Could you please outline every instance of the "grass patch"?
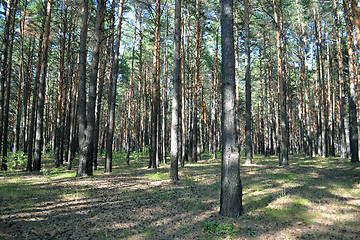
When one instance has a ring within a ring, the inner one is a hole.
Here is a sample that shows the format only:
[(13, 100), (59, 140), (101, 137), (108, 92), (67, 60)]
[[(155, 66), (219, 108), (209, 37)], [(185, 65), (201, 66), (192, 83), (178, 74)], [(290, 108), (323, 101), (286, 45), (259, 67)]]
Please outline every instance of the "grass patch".
[(145, 232), (145, 236), (148, 238), (152, 236), (154, 232), (154, 230), (150, 228), (151, 229), (147, 229)]
[(67, 191), (62, 194), (62, 197), (65, 199), (79, 199), (88, 198), (92, 196), (92, 195), (89, 191), (85, 190), (75, 190), (73, 191)]
[(237, 225), (232, 221), (223, 222), (211, 221), (204, 221), (203, 224), (203, 232), (208, 236), (206, 237), (211, 238), (214, 236), (221, 237), (227, 239), (231, 239), (235, 238), (236, 235), (240, 234), (244, 234), (244, 233), (252, 237), (255, 237), (255, 231), (248, 225), (243, 226)]
[[(0, 173), (0, 220), (12, 224), (0, 226), (0, 238), (8, 239), (12, 236), (17, 239), (45, 239), (54, 230), (54, 223), (62, 222), (59, 232), (64, 239), (78, 239), (89, 233), (89, 238), (100, 239), (137, 239), (173, 239), (177, 238), (192, 239), (238, 239), (247, 238), (266, 239), (270, 238), (277, 239), (287, 237), (291, 239), (304, 238), (310, 239), (315, 236), (321, 239), (355, 239), (358, 235), (360, 200), (360, 166), (338, 158), (308, 158), (300, 155), (290, 156), (290, 167), (278, 167), (278, 156), (265, 157), (254, 154), (254, 164), (250, 166), (241, 166), (241, 177), (243, 188), (244, 215), (235, 220), (218, 215), (219, 207), (221, 160), (217, 159), (213, 160), (211, 154), (205, 153), (198, 163), (186, 163), (186, 167), (179, 169), (180, 181), (176, 184), (171, 183), (169, 173), (170, 167), (166, 165), (153, 171), (146, 168), (148, 161), (146, 154), (131, 154), (130, 166), (126, 166), (126, 153), (115, 153), (114, 170), (111, 174), (104, 174), (104, 158), (99, 158), (99, 168), (91, 178), (74, 178), (77, 170), (67, 171), (65, 167), (53, 168), (53, 159), (48, 157), (42, 173), (29, 173), (19, 170)], [(28, 228), (44, 235), (35, 236), (33, 231), (29, 233)], [(89, 226), (98, 231), (89, 231), (84, 227)]]
[(144, 176), (151, 180), (165, 180), (169, 179), (170, 176), (169, 173), (155, 172), (157, 173), (153, 173), (147, 174)]

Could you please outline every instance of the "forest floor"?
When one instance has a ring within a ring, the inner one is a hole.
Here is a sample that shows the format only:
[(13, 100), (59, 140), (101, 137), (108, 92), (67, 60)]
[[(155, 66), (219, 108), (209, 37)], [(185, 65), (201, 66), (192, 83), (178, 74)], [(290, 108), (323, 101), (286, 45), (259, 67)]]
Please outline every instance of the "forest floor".
[(253, 165), (241, 166), (243, 193), (244, 214), (236, 219), (219, 216), (220, 174), (220, 159), (212, 160), (207, 154), (197, 163), (187, 165), (179, 170), (180, 182), (174, 185), (169, 179), (169, 165), (163, 165), (157, 169), (148, 169), (146, 157), (133, 158), (129, 167), (126, 165), (122, 155), (118, 155), (113, 173), (105, 174), (101, 168), (95, 172), (93, 177), (75, 178), (75, 171), (68, 171), (63, 167), (56, 169), (51, 167), (52, 158), (45, 159), (44, 170), (38, 174), (15, 170), (6, 172), (0, 172), (0, 239), (147, 239), (360, 239), (360, 164), (350, 163), (348, 159), (330, 158), (305, 158), (301, 156), (291, 156), (289, 167), (277, 167), (277, 157), (266, 157), (255, 156)]

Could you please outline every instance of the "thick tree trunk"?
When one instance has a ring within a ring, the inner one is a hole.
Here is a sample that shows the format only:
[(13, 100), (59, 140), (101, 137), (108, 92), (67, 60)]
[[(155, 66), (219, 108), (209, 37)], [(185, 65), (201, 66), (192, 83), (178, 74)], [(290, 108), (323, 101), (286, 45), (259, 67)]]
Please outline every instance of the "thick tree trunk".
[[(357, 56), (360, 57), (360, 44), (359, 46), (360, 40), (360, 22), (359, 11), (357, 5), (358, 1), (356, 0), (350, 0), (353, 16), (355, 28), (356, 39), (357, 45), (356, 43), (357, 51)], [(359, 76), (358, 75), (358, 80), (356, 85), (355, 88), (357, 92), (356, 99), (357, 97), (356, 108), (357, 106), (357, 111), (360, 111), (360, 98), (358, 93), (360, 82)], [(358, 122), (358, 131), (360, 130), (360, 126)], [(358, 121), (360, 121), (360, 116), (358, 116)], [(357, 144), (360, 144), (360, 140), (359, 143)], [(359, 74), (359, 72), (356, 73)]]
[(43, 138), (44, 110), (45, 96), (46, 82), (48, 62), (48, 56), (49, 40), (50, 30), (51, 14), (52, 0), (48, 0), (46, 10), (45, 25), (43, 45), (41, 61), (41, 69), (40, 71), (38, 95), (36, 119), (36, 128), (34, 154), (33, 171), (40, 171), (41, 167), (41, 157), (43, 145)]
[(221, 31), (222, 61), (222, 128), (222, 156), (221, 181), (220, 214), (229, 217), (237, 217), (241, 215), (243, 211), (242, 202), (242, 186), (240, 176), (240, 159), (238, 146), (236, 140), (236, 121), (235, 110), (236, 106), (235, 101), (235, 66), (234, 47), (233, 24), (233, 0), (221, 0)]
[(78, 131), (79, 147), (79, 164), (77, 173), (77, 177), (92, 176), (92, 169), (91, 164), (88, 160), (87, 156), (89, 151), (86, 137), (86, 131), (87, 125), (86, 120), (86, 74), (87, 52), (87, 43), (88, 21), (88, 0), (83, 0), (82, 3), (81, 24), (80, 37), (79, 62), (79, 78), (78, 101), (78, 121), (79, 127)]
[(181, 138), (181, 0), (175, 0), (175, 12), (174, 35), (174, 69), (173, 88), (172, 111), (172, 116), (171, 139), (171, 166), (170, 177), (172, 181), (176, 182), (179, 180), (178, 175), (178, 165), (180, 158), (182, 155), (181, 147), (182, 143)]
[(348, 11), (347, 5), (347, 1), (343, 0), (344, 14), (345, 19), (346, 23), (346, 27), (348, 47), (349, 63), (349, 80), (350, 84), (349, 109), (349, 120), (350, 140), (350, 144), (351, 162), (358, 162), (359, 160), (358, 132), (357, 115), (357, 109), (356, 105), (357, 101), (356, 96), (356, 79), (354, 66), (355, 64), (354, 51), (354, 47), (352, 31), (352, 23)]

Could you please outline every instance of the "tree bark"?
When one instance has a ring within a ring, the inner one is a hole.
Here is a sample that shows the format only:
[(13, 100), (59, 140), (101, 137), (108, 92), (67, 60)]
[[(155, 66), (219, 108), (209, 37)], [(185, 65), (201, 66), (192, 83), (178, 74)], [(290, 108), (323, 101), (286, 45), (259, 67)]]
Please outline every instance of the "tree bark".
[(5, 102), (3, 126), (3, 138), (2, 145), (3, 143), (2, 149), (3, 147), (2, 156), (2, 162), (1, 169), (6, 171), (7, 170), (7, 166), (8, 144), (8, 140), (9, 120), (10, 100), (11, 96), (10, 95), (10, 91), (12, 72), (12, 58), (13, 54), (14, 34), (16, 9), (17, 9), (18, 0), (15, 0), (12, 5), (10, 29), (10, 38), (9, 45), (8, 62), (6, 72), (6, 85)]
[(233, 24), (233, 0), (221, 0), (221, 35), (222, 57), (222, 123), (221, 127), (222, 131), (222, 155), (221, 178), (220, 214), (224, 216), (233, 217), (237, 217), (241, 215), (243, 211), (242, 202), (242, 186), (240, 176), (240, 166), (239, 151), (236, 139), (236, 119), (235, 110), (236, 106), (235, 101), (235, 66), (234, 47)]
[(338, 69), (339, 92), (340, 123), (339, 130), (339, 138), (340, 150), (341, 158), (346, 158), (348, 154), (346, 144), (345, 124), (346, 114), (346, 106), (345, 97), (344, 90), (345, 92), (343, 65), (342, 46), (340, 32), (340, 26), (338, 14), (338, 8), (337, 1), (333, 0), (334, 9), (334, 14), (336, 34), (337, 57)]
[(133, 84), (134, 80), (134, 69), (135, 55), (136, 47), (137, 27), (137, 23), (138, 19), (137, 12), (137, 7), (135, 7), (135, 16), (134, 31), (132, 47), (131, 69), (130, 78), (130, 82), (128, 90), (126, 95), (127, 117), (127, 121), (126, 134), (127, 132), (126, 140), (127, 138), (126, 144), (127, 158), (126, 156), (127, 161), (127, 165), (130, 165), (130, 156), (132, 149), (132, 145), (134, 133), (134, 125), (131, 124), (135, 122), (132, 119), (134, 108), (133, 110), (134, 104), (133, 102), (134, 90)]
[(166, 161), (166, 154), (168, 149), (167, 148), (168, 144), (167, 143), (167, 125), (168, 119), (167, 121), (168, 113), (168, 66), (169, 44), (169, 33), (168, 35), (169, 29), (169, 8), (167, 4), (166, 9), (165, 30), (165, 44), (164, 65), (164, 74), (163, 79), (162, 100), (162, 142), (161, 140), (162, 146), (162, 153), (163, 151), (162, 161), (165, 165)]
[(26, 98), (26, 88), (25, 84), (24, 55), (24, 30), (25, 22), (26, 14), (24, 14), (25, 16), (21, 16), (21, 11), (19, 16), (20, 20), (20, 51), (19, 70), (18, 85), (17, 83), (16, 106), (15, 112), (16, 120), (16, 124), (14, 125), (13, 134), (14, 132), (13, 147), (12, 151), (14, 155), (20, 148), (20, 133), (22, 110), (23, 105), (22, 103), (23, 99), (21, 98)]
[(124, 0), (121, 0), (119, 7), (119, 17), (116, 36), (114, 49), (115, 49), (114, 57), (114, 61), (111, 72), (108, 96), (108, 118), (106, 134), (106, 155), (105, 172), (112, 172), (112, 152), (114, 131), (115, 121), (115, 113), (116, 91), (117, 81), (119, 70), (119, 58), (120, 52), (119, 52), (121, 36), (121, 29), (123, 17), (123, 12)]
[(45, 25), (43, 45), (41, 61), (41, 67), (39, 80), (38, 98), (37, 103), (36, 124), (36, 128), (34, 154), (33, 171), (40, 171), (41, 167), (41, 157), (43, 145), (43, 135), (44, 113), (45, 94), (46, 86), (46, 82), (48, 62), (48, 56), (49, 40), (50, 30), (51, 14), (52, 0), (48, 0), (46, 10)]
[(0, 76), (0, 142), (4, 141), (3, 140), (3, 134), (4, 114), (5, 92), (5, 85), (7, 77), (7, 72), (9, 45), (10, 30), (11, 22), (11, 13), (13, 4), (13, 0), (8, 0), (7, 3), (5, 17), (4, 36), (1, 48), (1, 55)]
[(100, 55), (103, 39), (103, 23), (105, 14), (106, 6), (106, 0), (98, 0), (97, 2), (96, 19), (94, 37), (94, 44), (92, 54), (92, 59), (90, 75), (89, 92), (89, 99), (87, 109), (87, 114), (86, 137), (89, 151), (87, 156), (89, 164), (92, 169), (97, 158), (97, 154), (93, 152), (97, 152), (95, 144), (95, 139), (98, 135), (95, 135), (96, 121), (95, 114), (97, 94), (97, 83), (99, 71)]
[(210, 150), (213, 156), (213, 159), (217, 158), (216, 157), (217, 146), (216, 141), (217, 135), (216, 137), (217, 129), (217, 121), (218, 117), (217, 110), (218, 100), (217, 102), (218, 96), (218, 88), (219, 90), (218, 83), (218, 35), (219, 25), (218, 23), (216, 27), (215, 48), (215, 56), (214, 67), (214, 71), (211, 89), (212, 89), (211, 100), (211, 117), (210, 146)]
[(343, 0), (344, 14), (346, 24), (347, 40), (348, 44), (349, 66), (349, 80), (350, 84), (349, 109), (350, 144), (351, 162), (359, 162), (358, 132), (357, 115), (357, 109), (356, 105), (357, 101), (356, 96), (356, 79), (354, 66), (355, 64), (354, 51), (354, 47), (352, 31), (352, 23), (349, 14), (346, 0)]
[(252, 144), (252, 128), (251, 124), (252, 120), (251, 105), (251, 86), (250, 57), (250, 27), (249, 10), (250, 12), (249, 5), (249, 0), (245, 0), (244, 5), (245, 10), (244, 17), (244, 26), (245, 48), (245, 81), (246, 103), (246, 122), (245, 126), (246, 144), (246, 160), (245, 164), (252, 164), (252, 157), (253, 153)]
[(159, 133), (159, 129), (160, 111), (159, 112), (160, 106), (160, 83), (159, 79), (160, 61), (160, 27), (161, 7), (160, 9), (161, 0), (156, 0), (156, 4), (155, 29), (154, 44), (153, 67), (152, 65), (153, 73), (152, 100), (151, 113), (151, 140), (150, 157), (149, 168), (157, 168), (159, 163), (159, 152), (160, 148), (158, 140)]
[(78, 101), (78, 129), (79, 151), (79, 164), (77, 173), (77, 177), (92, 176), (92, 167), (87, 156), (89, 151), (86, 136), (87, 138), (86, 130), (87, 126), (86, 117), (86, 74), (87, 52), (87, 43), (88, 21), (88, 0), (82, 0), (81, 24), (80, 37), (79, 62), (79, 78)]
[(63, 122), (63, 103), (64, 99), (63, 99), (65, 88), (64, 90), (65, 75), (64, 77), (65, 65), (65, 41), (67, 33), (67, 21), (65, 20), (67, 17), (67, 6), (65, 6), (65, 9), (60, 9), (64, 11), (64, 15), (60, 17), (64, 20), (61, 24), (59, 31), (59, 56), (58, 79), (58, 86), (56, 106), (55, 113), (56, 118), (55, 135), (55, 167), (60, 167), (63, 161), (63, 156), (61, 155), (62, 151), (62, 141), (61, 141)]
[(276, 0), (273, 0), (274, 12), (274, 16), (276, 27), (277, 63), (278, 80), (279, 88), (279, 99), (280, 109), (279, 113), (280, 117), (281, 141), (280, 149), (279, 162), (279, 166), (285, 166), (289, 164), (289, 156), (288, 158), (289, 150), (289, 132), (287, 111), (286, 100), (286, 80), (283, 71), (283, 65), (284, 61), (283, 61), (282, 36), (282, 25), (281, 21), (282, 17), (282, 0), (280, 0), (279, 5), (280, 13), (279, 17), (278, 17)]
[(181, 0), (175, 0), (175, 12), (174, 35), (174, 70), (173, 87), (172, 110), (172, 116), (171, 139), (171, 166), (170, 177), (173, 182), (177, 182), (179, 180), (178, 175), (178, 163), (182, 154), (181, 148), (182, 143), (181, 138), (181, 79)]

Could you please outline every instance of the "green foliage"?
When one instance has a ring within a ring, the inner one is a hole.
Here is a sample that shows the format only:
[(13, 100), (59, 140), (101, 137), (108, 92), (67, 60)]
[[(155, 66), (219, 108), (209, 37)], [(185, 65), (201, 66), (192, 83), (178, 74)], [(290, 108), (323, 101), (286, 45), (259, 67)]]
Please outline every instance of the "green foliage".
[(50, 174), (50, 171), (48, 169), (44, 168), (42, 168), (41, 170), (40, 168), (40, 173), (41, 173), (46, 176)]
[(146, 230), (145, 235), (147, 238), (151, 237), (153, 234), (154, 230), (150, 228), (151, 229)]
[(157, 172), (155, 173), (148, 174), (144, 175), (149, 179), (154, 180), (164, 180), (169, 179), (169, 173), (165, 173)]
[(21, 169), (25, 169), (27, 164), (27, 157), (26, 153), (25, 153), (21, 150), (20, 150), (14, 154), (10, 157), (7, 158), (8, 162), (8, 166), (9, 170)]
[(236, 234), (242, 233), (246, 233), (250, 236), (254, 237), (255, 235), (255, 231), (247, 225), (244, 227), (239, 226), (235, 225), (233, 221), (229, 221), (221, 223), (214, 221), (206, 221), (204, 222), (203, 223), (203, 231), (208, 233), (208, 237), (212, 237), (213, 235), (220, 236), (225, 236), (227, 240), (228, 239), (234, 238)]

